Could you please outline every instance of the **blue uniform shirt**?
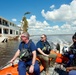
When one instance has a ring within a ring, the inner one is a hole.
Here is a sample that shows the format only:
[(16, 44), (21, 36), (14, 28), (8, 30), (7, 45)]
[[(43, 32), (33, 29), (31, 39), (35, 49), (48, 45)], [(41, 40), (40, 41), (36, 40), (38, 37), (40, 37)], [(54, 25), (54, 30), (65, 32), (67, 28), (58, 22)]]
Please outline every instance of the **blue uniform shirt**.
[[(37, 47), (37, 49), (40, 48), (41, 50), (44, 50), (44, 47), (46, 47), (46, 49), (44, 53), (49, 54), (50, 50), (51, 50), (50, 44), (48, 43), (48, 41), (42, 42), (41, 40), (37, 42), (36, 47)], [(38, 54), (41, 54), (37, 51)], [(49, 47), (50, 47), (50, 48)], [(49, 50), (48, 50), (49, 49)]]
[[(29, 49), (31, 50), (31, 52), (35, 50), (36, 50), (36, 46), (35, 46), (34, 42), (31, 41)], [(26, 48), (24, 49), (28, 49), (28, 42), (27, 44), (25, 43), (24, 42), (24, 46), (23, 46), (22, 45), (22, 41), (19, 46), (19, 50), (21, 51), (23, 47)]]
[(42, 49), (43, 49), (44, 45), (42, 44), (41, 40), (37, 42), (36, 47)]

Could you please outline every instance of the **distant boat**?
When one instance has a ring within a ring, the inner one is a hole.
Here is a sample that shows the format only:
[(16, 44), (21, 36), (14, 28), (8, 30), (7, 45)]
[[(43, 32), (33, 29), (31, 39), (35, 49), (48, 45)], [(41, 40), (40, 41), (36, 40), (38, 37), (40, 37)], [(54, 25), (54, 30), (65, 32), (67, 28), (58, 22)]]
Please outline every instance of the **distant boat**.
[(0, 42), (7, 40), (6, 41), (9, 39), (15, 39), (19, 37), (20, 31), (20, 27), (19, 27), (15, 24), (14, 23), (9, 21), (2, 17), (0, 17)]

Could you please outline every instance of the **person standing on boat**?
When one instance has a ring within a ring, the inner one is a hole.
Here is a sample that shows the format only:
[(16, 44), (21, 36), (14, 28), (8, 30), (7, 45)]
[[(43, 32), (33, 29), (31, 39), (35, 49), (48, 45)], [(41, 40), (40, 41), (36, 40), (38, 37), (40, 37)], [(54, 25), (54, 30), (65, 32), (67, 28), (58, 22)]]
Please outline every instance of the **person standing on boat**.
[(55, 60), (57, 56), (56, 54), (50, 54), (51, 47), (48, 41), (47, 40), (47, 36), (44, 34), (41, 35), (41, 40), (38, 41), (36, 45), (37, 47), (37, 56), (41, 61), (41, 62), (45, 69), (46, 73), (46, 75), (49, 75), (49, 65), (50, 67), (49, 63), (50, 64), (49, 58), (52, 58), (53, 59), (53, 63), (55, 63)]
[[(32, 59), (31, 59), (27, 61), (26, 61), (22, 59), (19, 60), (18, 67), (18, 71), (19, 75), (26, 75), (26, 67), (27, 65), (30, 66), (29, 69), (29, 73), (34, 73), (36, 75), (40, 75), (40, 69), (37, 61), (36, 60), (36, 47), (34, 43), (33, 42), (32, 40), (30, 43), (30, 45), (29, 49), (31, 50), (32, 54)], [(29, 39), (29, 33), (26, 32), (21, 34), (21, 38), (22, 42), (20, 43), (19, 48), (12, 59), (10, 61), (12, 64), (16, 58), (20, 56), (20, 57), (23, 57), (19, 55), (21, 54), (20, 53), (22, 49), (22, 46), (23, 48), (22, 41), (24, 44), (24, 48), (27, 49), (28, 49), (28, 44), (30, 40)], [(31, 58), (31, 57), (30, 56), (30, 58)]]

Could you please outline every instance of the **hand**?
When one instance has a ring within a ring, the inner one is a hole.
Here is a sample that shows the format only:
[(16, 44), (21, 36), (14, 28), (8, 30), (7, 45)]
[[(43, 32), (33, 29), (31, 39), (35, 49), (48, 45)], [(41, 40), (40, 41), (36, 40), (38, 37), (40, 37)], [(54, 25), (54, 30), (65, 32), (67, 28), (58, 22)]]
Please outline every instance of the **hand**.
[(34, 65), (31, 65), (29, 69), (29, 72), (32, 73), (34, 72)]
[(50, 54), (48, 56), (50, 59)]
[(66, 70), (68, 72), (71, 70), (73, 70), (73, 67), (67, 67)]
[(12, 59), (8, 62), (11, 63), (13, 64), (14, 60)]
[(45, 56), (49, 57), (49, 55), (47, 55)]

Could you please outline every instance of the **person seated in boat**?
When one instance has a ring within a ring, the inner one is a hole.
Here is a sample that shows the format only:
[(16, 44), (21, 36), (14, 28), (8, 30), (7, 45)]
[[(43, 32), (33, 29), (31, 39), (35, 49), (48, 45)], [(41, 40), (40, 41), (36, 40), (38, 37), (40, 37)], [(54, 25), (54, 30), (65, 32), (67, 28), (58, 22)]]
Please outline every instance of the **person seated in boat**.
[(73, 64), (69, 67), (66, 68), (66, 72), (68, 72), (68, 75), (76, 75), (76, 59), (74, 59), (73, 62)]
[(69, 59), (69, 60), (66, 65), (66, 67), (67, 67), (71, 66), (73, 61), (76, 56), (76, 32), (72, 37), (73, 43), (69, 48), (69, 50), (66, 55)]
[(76, 75), (76, 66), (71, 66), (73, 67), (67, 67), (66, 70), (68, 73), (68, 75)]
[(37, 56), (40, 60), (45, 69), (46, 73), (46, 75), (49, 75), (49, 62), (50, 64), (49, 58), (52, 58), (52, 63), (55, 63), (55, 60), (57, 56), (56, 54), (52, 54), (50, 53), (51, 49), (51, 47), (48, 41), (47, 40), (47, 36), (44, 34), (41, 35), (41, 40), (38, 41), (36, 45), (37, 49)]
[[(27, 65), (30, 66), (29, 69), (29, 73), (33, 73), (34, 71), (34, 75), (40, 75), (40, 70), (38, 62), (36, 60), (36, 47), (33, 41), (30, 42), (29, 35), (30, 36), (28, 32), (23, 32), (21, 35), (21, 40), (22, 40), (19, 46), (19, 48), (12, 59), (10, 61), (12, 64), (16, 58), (19, 57), (21, 58), (20, 59), (18, 65), (18, 71), (19, 75), (26, 75), (26, 67)], [(25, 50), (28, 50), (29, 41), (30, 43), (29, 50), (31, 51), (32, 55), (33, 56), (30, 56), (31, 59), (28, 59), (24, 57), (28, 54), (25, 54), (25, 56), (23, 56), (23, 53), (20, 57), (21, 52), (23, 50), (23, 46)], [(32, 57), (33, 58), (31, 58), (31, 57)], [(27, 60), (26, 61), (26, 59), (27, 59)]]

